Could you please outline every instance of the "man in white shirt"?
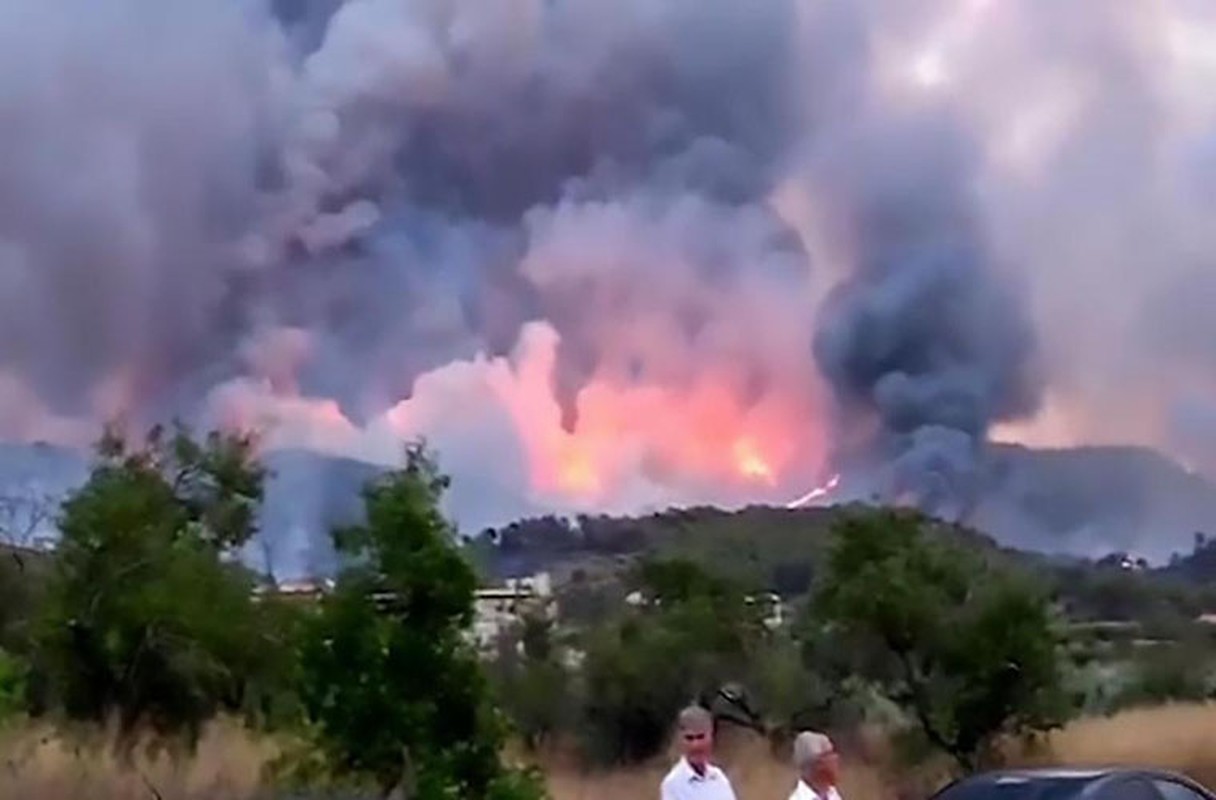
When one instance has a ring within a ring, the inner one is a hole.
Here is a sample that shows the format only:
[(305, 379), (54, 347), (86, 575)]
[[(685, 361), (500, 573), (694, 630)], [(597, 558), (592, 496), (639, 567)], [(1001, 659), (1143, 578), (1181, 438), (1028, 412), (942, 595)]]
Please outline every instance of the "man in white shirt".
[(789, 800), (842, 800), (837, 788), (840, 769), (839, 757), (830, 739), (824, 734), (812, 731), (804, 731), (799, 733), (794, 742), (793, 760), (799, 776), (798, 783)]
[(721, 769), (711, 763), (713, 747), (713, 718), (709, 711), (699, 706), (691, 706), (680, 713), (677, 722), (678, 733), (683, 756), (671, 769), (661, 783), (661, 800), (736, 800), (730, 781)]

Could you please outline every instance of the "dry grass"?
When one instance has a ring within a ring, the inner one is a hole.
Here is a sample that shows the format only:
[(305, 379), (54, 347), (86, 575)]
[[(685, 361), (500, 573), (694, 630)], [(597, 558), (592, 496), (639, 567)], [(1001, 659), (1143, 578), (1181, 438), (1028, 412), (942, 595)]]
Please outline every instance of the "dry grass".
[[(206, 735), (195, 758), (175, 764), (167, 757), (141, 760), (133, 771), (94, 751), (75, 752), (32, 728), (0, 736), (0, 800), (35, 798), (39, 800), (137, 800), (154, 798), (150, 785), (166, 800), (249, 800), (257, 795), (261, 767), (274, 751), (265, 741), (257, 741), (235, 726), (219, 724)], [(1050, 752), (1037, 756), (1036, 761), (1082, 765), (1131, 764), (1165, 767), (1183, 772), (1209, 785), (1216, 785), (1216, 705), (1179, 705), (1129, 712), (1110, 718), (1079, 721), (1052, 738)], [(589, 774), (553, 761), (547, 768), (553, 800), (611, 800), (654, 796), (666, 765), (660, 762), (648, 768)], [(744, 740), (730, 743), (722, 757), (741, 800), (787, 797), (793, 779), (790, 769), (758, 741)], [(885, 767), (882, 753), (870, 747), (870, 756), (848, 761), (841, 794), (849, 800), (895, 800), (895, 774)]]
[(1182, 772), (1209, 786), (1216, 786), (1216, 704), (1185, 704), (1129, 711), (1110, 718), (1097, 718), (1078, 721), (1052, 738), (1050, 758), (1053, 762), (1089, 766), (1132, 764), (1165, 768)]
[[(1024, 762), (1084, 766), (1132, 765), (1160, 767), (1180, 771), (1207, 785), (1216, 787), (1216, 705), (1175, 705), (1127, 712), (1112, 717), (1080, 720), (1051, 738), (1047, 750)], [(550, 770), (550, 784), (555, 800), (618, 800), (625, 797), (654, 796), (665, 768), (659, 764), (651, 768), (590, 776), (559, 768)], [(791, 770), (762, 747), (746, 745), (729, 749), (722, 759), (740, 798), (786, 798), (794, 781)], [(896, 790), (898, 784), (910, 785), (905, 776), (898, 776), (879, 752), (868, 759), (847, 761), (841, 794), (849, 800), (891, 800), (909, 793)], [(923, 796), (923, 791), (911, 796)]]
[(158, 794), (167, 800), (233, 800), (252, 797), (257, 791), (263, 764), (273, 755), (273, 749), (268, 743), (255, 741), (236, 724), (216, 724), (204, 735), (194, 758), (175, 761), (165, 754), (157, 758), (140, 757), (132, 767), (123, 766), (103, 748), (78, 750), (46, 735), (44, 730), (34, 727), (11, 732), (0, 738), (0, 800), (151, 800)]

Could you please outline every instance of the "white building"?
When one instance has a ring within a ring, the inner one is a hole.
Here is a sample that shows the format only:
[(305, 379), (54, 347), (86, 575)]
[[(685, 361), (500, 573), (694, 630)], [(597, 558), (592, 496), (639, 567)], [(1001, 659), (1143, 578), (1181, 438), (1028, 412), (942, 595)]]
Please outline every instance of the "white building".
[[(555, 619), (556, 609), (550, 573), (540, 573), (535, 575), (507, 580), (502, 586), (478, 589), (475, 593), (474, 606), (474, 619), (470, 636), (480, 652), (491, 653), (502, 634), (508, 631), (529, 615), (539, 616), (547, 620)], [(260, 586), (255, 589), (255, 597), (271, 593), (284, 598), (301, 601), (315, 601), (334, 588), (334, 580), (306, 580), (284, 581), (275, 586)], [(377, 600), (391, 601), (391, 596), (376, 596)]]
[[(760, 605), (763, 613), (762, 623), (771, 630), (775, 630), (783, 626), (787, 620), (787, 606), (780, 596), (775, 593), (769, 592), (758, 595), (749, 595), (745, 597), (745, 603), (750, 606)], [(655, 601), (647, 597), (640, 591), (634, 590), (625, 597), (626, 604), (636, 607), (648, 606)]]
[(542, 572), (532, 576), (507, 580), (502, 587), (478, 589), (475, 599), (475, 615), (471, 636), (481, 652), (490, 652), (502, 635), (529, 615), (535, 615), (547, 620), (555, 619), (556, 609), (550, 574)]

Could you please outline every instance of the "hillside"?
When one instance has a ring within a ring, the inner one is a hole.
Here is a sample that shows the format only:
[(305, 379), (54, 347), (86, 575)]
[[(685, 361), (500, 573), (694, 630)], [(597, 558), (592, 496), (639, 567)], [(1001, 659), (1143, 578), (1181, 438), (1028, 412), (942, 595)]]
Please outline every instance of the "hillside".
[[(671, 511), (637, 518), (584, 517), (573, 522), (549, 517), (517, 522), (477, 537), (470, 545), (482, 570), (494, 580), (542, 571), (551, 571), (560, 590), (579, 607), (601, 605), (623, 595), (622, 579), (631, 564), (644, 557), (687, 557), (718, 573), (733, 577), (758, 590), (773, 591), (794, 600), (806, 593), (821, 562), (832, 524), (848, 507), (827, 508), (789, 509), (755, 507), (734, 511), (704, 508)], [(1175, 559), (1171, 565), (1153, 569), (1112, 553), (1101, 559), (1053, 556), (1001, 546), (993, 539), (965, 527), (941, 523), (938, 530), (1042, 581), (1074, 620), (1133, 621), (1174, 634), (1177, 628), (1216, 608), (1216, 591), (1204, 576), (1182, 566), (1211, 561), (1208, 545)]]
[[(580, 517), (574, 521), (550, 516), (515, 522), (498, 529), (484, 532), (474, 540), (473, 547), (482, 557), (482, 564), (496, 578), (515, 577), (539, 571), (568, 571), (598, 560), (614, 561), (644, 555), (677, 555), (701, 561), (718, 571), (790, 595), (805, 590), (813, 564), (821, 554), (832, 524), (843, 510), (839, 507), (791, 509), (756, 506), (733, 511), (711, 508), (676, 509), (641, 517)], [(965, 531), (978, 542), (995, 547), (995, 543)]]
[[(991, 535), (1001, 544), (1031, 551), (1097, 558), (1113, 551), (1128, 551), (1164, 564), (1174, 552), (1189, 552), (1197, 532), (1216, 531), (1216, 487), (1153, 451), (1141, 448), (1093, 447), (1058, 450), (1037, 450), (998, 444), (990, 453), (980, 495), (968, 525)], [(495, 574), (527, 572), (570, 556), (596, 555), (609, 558), (646, 549), (652, 538), (674, 548), (692, 536), (693, 547), (743, 573), (783, 552), (783, 575), (772, 579), (779, 585), (804, 583), (805, 552), (813, 552), (832, 515), (824, 509), (785, 510), (759, 507), (727, 512), (704, 508), (676, 510), (634, 519), (582, 518), (571, 536), (571, 524), (543, 516), (502, 527), (514, 544), (500, 549), (490, 566)], [(358, 514), (360, 487), (384, 467), (359, 461), (326, 456), (306, 450), (276, 450), (267, 456), (270, 477), (260, 526), (265, 535), (246, 555), (251, 565), (287, 577), (328, 572), (334, 567), (326, 530)], [(0, 496), (61, 495), (82, 481), (88, 470), (84, 454), (47, 445), (0, 445)], [(469, 493), (454, 492), (453, 500), (463, 503)]]

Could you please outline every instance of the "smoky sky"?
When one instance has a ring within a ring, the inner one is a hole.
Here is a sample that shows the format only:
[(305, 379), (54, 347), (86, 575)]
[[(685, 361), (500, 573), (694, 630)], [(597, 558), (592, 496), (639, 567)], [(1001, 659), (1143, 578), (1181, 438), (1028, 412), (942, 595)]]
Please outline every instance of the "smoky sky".
[[(547, 324), (557, 340), (550, 389), (566, 431), (579, 429), (578, 396), (593, 381), (690, 393), (713, 379), (745, 408), (806, 401), (801, 423), (838, 458), (878, 463), (892, 493), (912, 492), (943, 508), (964, 505), (995, 425), (1037, 425), (1043, 407), (1061, 408), (1073, 437), (1173, 447), (1216, 406), (1210, 310), (1212, 174), (1216, 116), (1203, 49), (1216, 23), (1201, 4), (1173, 1), (791, 0), (514, 0), (508, 2), (361, 0), (99, 0), (84, 7), (14, 0), (0, 14), (0, 433), (13, 439), (70, 438), (105, 416), (209, 418), (218, 397), (331, 399), (353, 425), (371, 425), (438, 371), (488, 358), (516, 359), (528, 325)], [(455, 471), (519, 470), (458, 444)], [(513, 459), (528, 448), (503, 433)]]
[[(268, 318), (314, 331), (325, 344), (304, 375), (304, 389), (339, 398), (346, 413), (362, 418), (407, 395), (416, 375), (479, 349), (498, 355), (513, 347), (521, 324), (542, 315), (563, 334), (556, 389), (572, 417), (571, 398), (601, 357), (602, 344), (588, 334), (586, 300), (547, 296), (517, 270), (532, 245), (526, 215), (574, 205), (647, 203), (659, 212), (690, 197), (751, 217), (778, 176), (780, 161), (798, 139), (791, 89), (795, 77), (794, 4), (780, 1), (758, 9), (730, 1), (707, 9), (695, 2), (625, 4), (612, 12), (589, 2), (527, 3), (515, 12), (469, 4), (360, 2), (275, 7), (280, 19), (288, 19), (298, 76), (298, 115), (271, 181), (286, 226), (253, 232), (256, 240), (292, 266), (267, 294)], [(732, 264), (708, 241), (689, 268), (700, 272), (744, 270), (766, 253), (739, 253)]]

